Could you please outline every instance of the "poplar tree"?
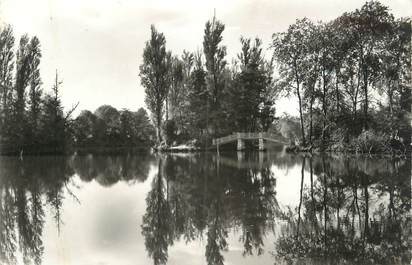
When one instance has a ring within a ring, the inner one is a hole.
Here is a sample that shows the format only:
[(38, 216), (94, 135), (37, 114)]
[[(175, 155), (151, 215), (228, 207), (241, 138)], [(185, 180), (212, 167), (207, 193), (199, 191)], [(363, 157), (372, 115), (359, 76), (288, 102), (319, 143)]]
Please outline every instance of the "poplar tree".
[(38, 37), (33, 37), (30, 42), (29, 46), (30, 66), (29, 89), (29, 97), (28, 101), (29, 107), (27, 133), (26, 137), (30, 143), (37, 142), (39, 134), (39, 122), (41, 111), (41, 98), (42, 94), (41, 85), (42, 83), (40, 75), (40, 62), (41, 56), (40, 43)]
[(151, 38), (146, 44), (143, 54), (143, 62), (140, 68), (140, 73), (141, 83), (145, 88), (145, 102), (154, 119), (157, 132), (157, 139), (159, 143), (162, 141), (161, 131), (165, 102), (168, 91), (168, 67), (166, 47), (166, 40), (162, 32), (160, 34), (152, 24), (151, 29)]
[(15, 41), (12, 28), (10, 25), (8, 25), (1, 29), (0, 30), (0, 94), (1, 98), (0, 109), (0, 127), (2, 128), (0, 132), (3, 136), (5, 135), (7, 130), (6, 125), (8, 125), (6, 120), (10, 118), (12, 100), (13, 84), (13, 73), (15, 62), (15, 56), (13, 48)]
[(207, 79), (207, 85), (209, 92), (212, 112), (211, 112), (207, 119), (212, 118), (213, 122), (212, 127), (213, 125), (214, 134), (218, 134), (218, 120), (219, 122), (221, 112), (220, 107), (221, 103), (220, 101), (225, 84), (224, 75), (226, 64), (225, 55), (226, 57), (226, 47), (221, 44), (223, 38), (222, 34), (226, 26), (214, 16), (212, 20), (206, 23), (204, 32), (203, 49), (206, 61)]
[(20, 149), (23, 144), (24, 138), (25, 113), (26, 101), (26, 89), (29, 83), (30, 77), (30, 73), (29, 38), (27, 33), (20, 38), (19, 47), (17, 52), (16, 61), (16, 73), (14, 89), (13, 110), (13, 116), (12, 129), (14, 136), (14, 142), (18, 145)]

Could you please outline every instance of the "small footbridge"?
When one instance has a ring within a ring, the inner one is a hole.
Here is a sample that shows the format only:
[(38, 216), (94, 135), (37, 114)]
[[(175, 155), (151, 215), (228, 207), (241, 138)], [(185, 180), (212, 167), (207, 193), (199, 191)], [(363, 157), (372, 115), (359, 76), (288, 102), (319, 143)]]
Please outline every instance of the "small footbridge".
[(248, 133), (242, 133), (238, 132), (230, 135), (219, 138), (213, 139), (213, 143), (212, 141), (213, 146), (216, 146), (217, 151), (219, 152), (219, 147), (220, 145), (232, 142), (237, 141), (237, 151), (241, 151), (245, 149), (244, 141), (247, 140), (259, 140), (259, 150), (265, 150), (264, 141), (268, 141), (273, 142), (284, 144), (288, 144), (288, 140), (282, 136), (278, 134), (274, 134), (265, 132), (260, 132), (256, 133), (252, 132)]

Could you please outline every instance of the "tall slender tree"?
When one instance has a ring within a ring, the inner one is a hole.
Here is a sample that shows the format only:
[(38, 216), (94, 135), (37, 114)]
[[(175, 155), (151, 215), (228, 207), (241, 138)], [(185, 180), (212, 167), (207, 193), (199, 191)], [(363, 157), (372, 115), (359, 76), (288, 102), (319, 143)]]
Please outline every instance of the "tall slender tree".
[(20, 38), (19, 47), (17, 52), (16, 65), (16, 73), (14, 89), (13, 114), (13, 130), (16, 144), (21, 147), (23, 145), (24, 135), (25, 114), (26, 100), (26, 89), (29, 83), (30, 77), (30, 63), (29, 39), (28, 35), (24, 35)]
[(40, 68), (39, 70), (41, 56), (40, 43), (38, 37), (33, 37), (30, 42), (29, 47), (30, 58), (29, 97), (28, 103), (29, 105), (28, 121), (27, 132), (27, 137), (31, 144), (37, 142), (38, 138), (41, 109), (41, 98), (42, 94), (41, 85)]
[(221, 113), (220, 106), (220, 102), (221, 94), (225, 84), (223, 74), (226, 66), (226, 62), (225, 58), (226, 54), (226, 47), (221, 44), (223, 38), (222, 34), (225, 28), (224, 24), (214, 17), (206, 23), (204, 32), (203, 49), (206, 61), (207, 79), (207, 84), (210, 95), (211, 107), (212, 111), (210, 116), (212, 117), (214, 134), (218, 134), (218, 117)]
[(13, 49), (15, 40), (12, 27), (8, 25), (1, 29), (0, 30), (0, 93), (1, 97), (0, 112), (0, 125), (2, 129), (1, 133), (4, 137), (4, 132), (8, 130), (4, 127), (7, 126), (6, 119), (10, 117), (12, 100), (13, 84), (13, 75), (15, 54)]
[(190, 114), (190, 123), (192, 128), (192, 133), (197, 139), (204, 135), (203, 133), (207, 133), (208, 117), (209, 107), (209, 91), (206, 84), (206, 72), (203, 67), (201, 53), (196, 53), (194, 61), (194, 68), (190, 76), (189, 91), (188, 97)]
[(264, 66), (264, 60), (261, 47), (262, 43), (260, 39), (256, 38), (253, 43), (250, 38), (248, 39), (241, 37), (242, 52), (238, 56), (240, 63), (240, 73), (236, 73), (230, 90), (231, 96), (227, 99), (231, 103), (230, 105), (233, 117), (236, 122), (237, 129), (241, 131), (256, 131), (260, 129), (260, 109), (264, 101), (263, 96), (267, 84)]
[(157, 132), (157, 138), (158, 142), (162, 142), (161, 129), (164, 110), (164, 106), (168, 91), (168, 73), (169, 69), (167, 59), (166, 44), (166, 40), (163, 34), (157, 31), (153, 24), (151, 27), (151, 38), (146, 44), (143, 54), (143, 62), (140, 68), (140, 73), (141, 83), (145, 88), (145, 101), (149, 110), (150, 110), (155, 121)]

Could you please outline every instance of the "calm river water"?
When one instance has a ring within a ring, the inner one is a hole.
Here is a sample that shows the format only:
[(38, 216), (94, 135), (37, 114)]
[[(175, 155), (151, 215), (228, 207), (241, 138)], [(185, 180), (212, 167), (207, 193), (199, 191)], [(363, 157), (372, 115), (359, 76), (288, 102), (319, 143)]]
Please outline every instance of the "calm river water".
[(93, 265), (175, 264), (180, 265), (215, 264), (409, 264), (411, 247), (410, 186), (411, 161), (356, 157), (306, 157), (286, 154), (281, 151), (268, 152), (215, 154), (165, 155), (41, 157), (24, 157), (23, 161), (13, 157), (0, 157), (0, 264)]

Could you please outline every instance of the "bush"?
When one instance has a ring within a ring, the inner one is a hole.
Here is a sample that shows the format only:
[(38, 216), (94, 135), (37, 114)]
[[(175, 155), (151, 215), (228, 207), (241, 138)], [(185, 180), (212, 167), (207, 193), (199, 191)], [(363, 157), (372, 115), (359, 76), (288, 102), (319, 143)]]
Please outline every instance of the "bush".
[(352, 144), (352, 150), (353, 148), (356, 152), (363, 153), (367, 153), (371, 154), (378, 153), (383, 153), (388, 152), (390, 148), (389, 145), (389, 138), (386, 134), (382, 133), (379, 133), (372, 130), (363, 130), (359, 136), (353, 139)]
[(345, 151), (347, 150), (348, 138), (348, 132), (346, 128), (337, 128), (333, 130), (332, 130), (330, 134), (330, 150), (340, 152)]

